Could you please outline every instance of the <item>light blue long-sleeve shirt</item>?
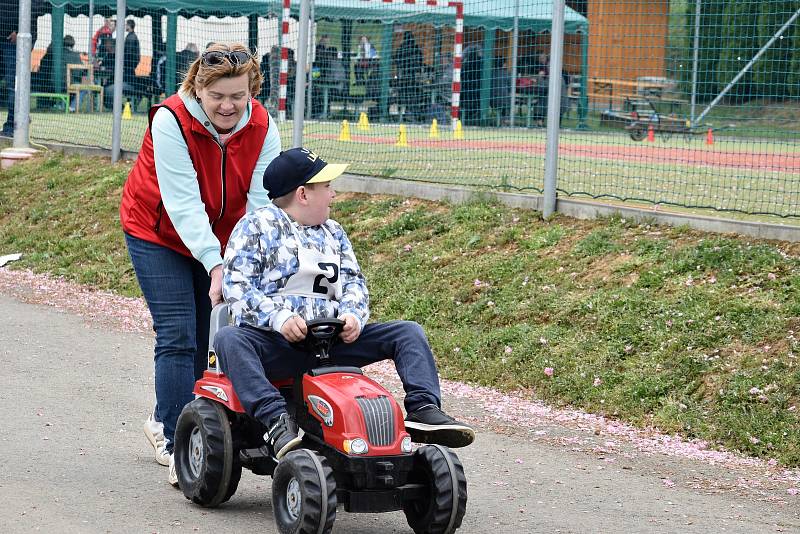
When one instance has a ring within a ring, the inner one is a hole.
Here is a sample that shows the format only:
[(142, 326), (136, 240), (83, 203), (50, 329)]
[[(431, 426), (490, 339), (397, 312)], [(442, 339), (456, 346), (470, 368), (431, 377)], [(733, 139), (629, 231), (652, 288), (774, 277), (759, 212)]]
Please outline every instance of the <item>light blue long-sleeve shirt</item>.
[[(195, 258), (200, 261), (208, 272), (216, 266), (222, 264), (221, 247), (219, 240), (213, 233), (200, 194), (196, 171), (192, 163), (189, 152), (178, 122), (168, 109), (159, 109), (154, 116), (151, 129), (157, 178), (164, 206), (180, 238)], [(259, 157), (254, 168), (248, 193), (246, 211), (250, 212), (268, 204), (267, 192), (263, 186), (263, 173), (270, 162), (280, 153), (281, 147), (277, 124), (269, 116), (269, 125)], [(220, 138), (201, 106), (195, 99), (181, 92), (180, 96), (190, 114), (202, 123), (219, 144)], [(241, 130), (249, 122), (252, 112), (251, 103), (248, 102), (245, 112), (231, 133)]]

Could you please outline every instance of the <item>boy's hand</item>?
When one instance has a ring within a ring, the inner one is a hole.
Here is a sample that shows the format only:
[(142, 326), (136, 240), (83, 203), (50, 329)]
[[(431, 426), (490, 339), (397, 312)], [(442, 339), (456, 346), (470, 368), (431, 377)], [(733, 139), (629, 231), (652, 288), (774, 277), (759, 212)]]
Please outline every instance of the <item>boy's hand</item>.
[(281, 328), (281, 333), (288, 342), (292, 343), (301, 341), (306, 338), (307, 330), (306, 321), (297, 315), (294, 315), (286, 320)]
[(352, 343), (359, 337), (361, 328), (359, 321), (351, 314), (346, 314), (339, 318), (344, 320), (345, 324), (339, 337), (346, 343)]

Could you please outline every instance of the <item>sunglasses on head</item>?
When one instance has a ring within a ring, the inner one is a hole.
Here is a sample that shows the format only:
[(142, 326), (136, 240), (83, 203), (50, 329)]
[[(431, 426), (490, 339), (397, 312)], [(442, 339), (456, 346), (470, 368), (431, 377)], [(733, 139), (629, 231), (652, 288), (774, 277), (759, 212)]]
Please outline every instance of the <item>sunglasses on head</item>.
[(251, 60), (252, 56), (248, 52), (242, 51), (208, 51), (203, 53), (201, 57), (204, 64), (210, 66), (214, 66), (222, 64), (226, 60), (233, 66), (239, 66), (244, 64)]

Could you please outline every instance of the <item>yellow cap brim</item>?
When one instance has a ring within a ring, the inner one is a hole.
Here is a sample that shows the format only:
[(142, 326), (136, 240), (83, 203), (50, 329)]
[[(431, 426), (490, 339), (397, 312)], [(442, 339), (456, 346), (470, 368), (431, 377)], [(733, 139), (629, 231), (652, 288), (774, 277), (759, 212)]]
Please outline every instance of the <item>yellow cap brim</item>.
[(332, 164), (328, 163), (324, 168), (309, 180), (305, 183), (322, 183), (331, 181), (340, 176), (347, 168), (349, 164)]

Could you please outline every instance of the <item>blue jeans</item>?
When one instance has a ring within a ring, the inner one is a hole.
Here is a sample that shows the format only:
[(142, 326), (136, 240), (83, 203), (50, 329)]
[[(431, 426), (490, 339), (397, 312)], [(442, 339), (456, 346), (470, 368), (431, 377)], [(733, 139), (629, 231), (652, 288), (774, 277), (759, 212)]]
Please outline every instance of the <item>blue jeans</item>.
[[(219, 356), (222, 369), (229, 377), (246, 412), (268, 426), (272, 419), (286, 410), (285, 400), (269, 381), (296, 377), (314, 363), (308, 354), (291, 346), (281, 334), (248, 326), (237, 327), (229, 326), (218, 331), (214, 340), (215, 350)], [(349, 344), (340, 342), (331, 349), (331, 364), (360, 367), (387, 359), (393, 360), (406, 394), (404, 404), (408, 413), (428, 404), (440, 405), (440, 387), (434, 358), (423, 329), (416, 322), (402, 321), (367, 324), (356, 341)]]
[(155, 366), (156, 419), (164, 423), (164, 435), (169, 442), (166, 449), (172, 451), (175, 427), (182, 408), (194, 398), (193, 389), (195, 381), (207, 367), (208, 336), (211, 304), (209, 296), (210, 278), (202, 264), (193, 258), (182, 255), (166, 247), (145, 241), (125, 234), (129, 254), (141, 289), (150, 311), (156, 336), (154, 360)]
[(2, 130), (9, 131), (13, 130), (14, 124), (15, 102), (16, 55), (16, 44), (13, 44), (3, 39), (0, 43), (0, 50), (2, 51), (3, 71), (3, 78), (6, 84), (7, 100), (8, 114), (5, 123)]

